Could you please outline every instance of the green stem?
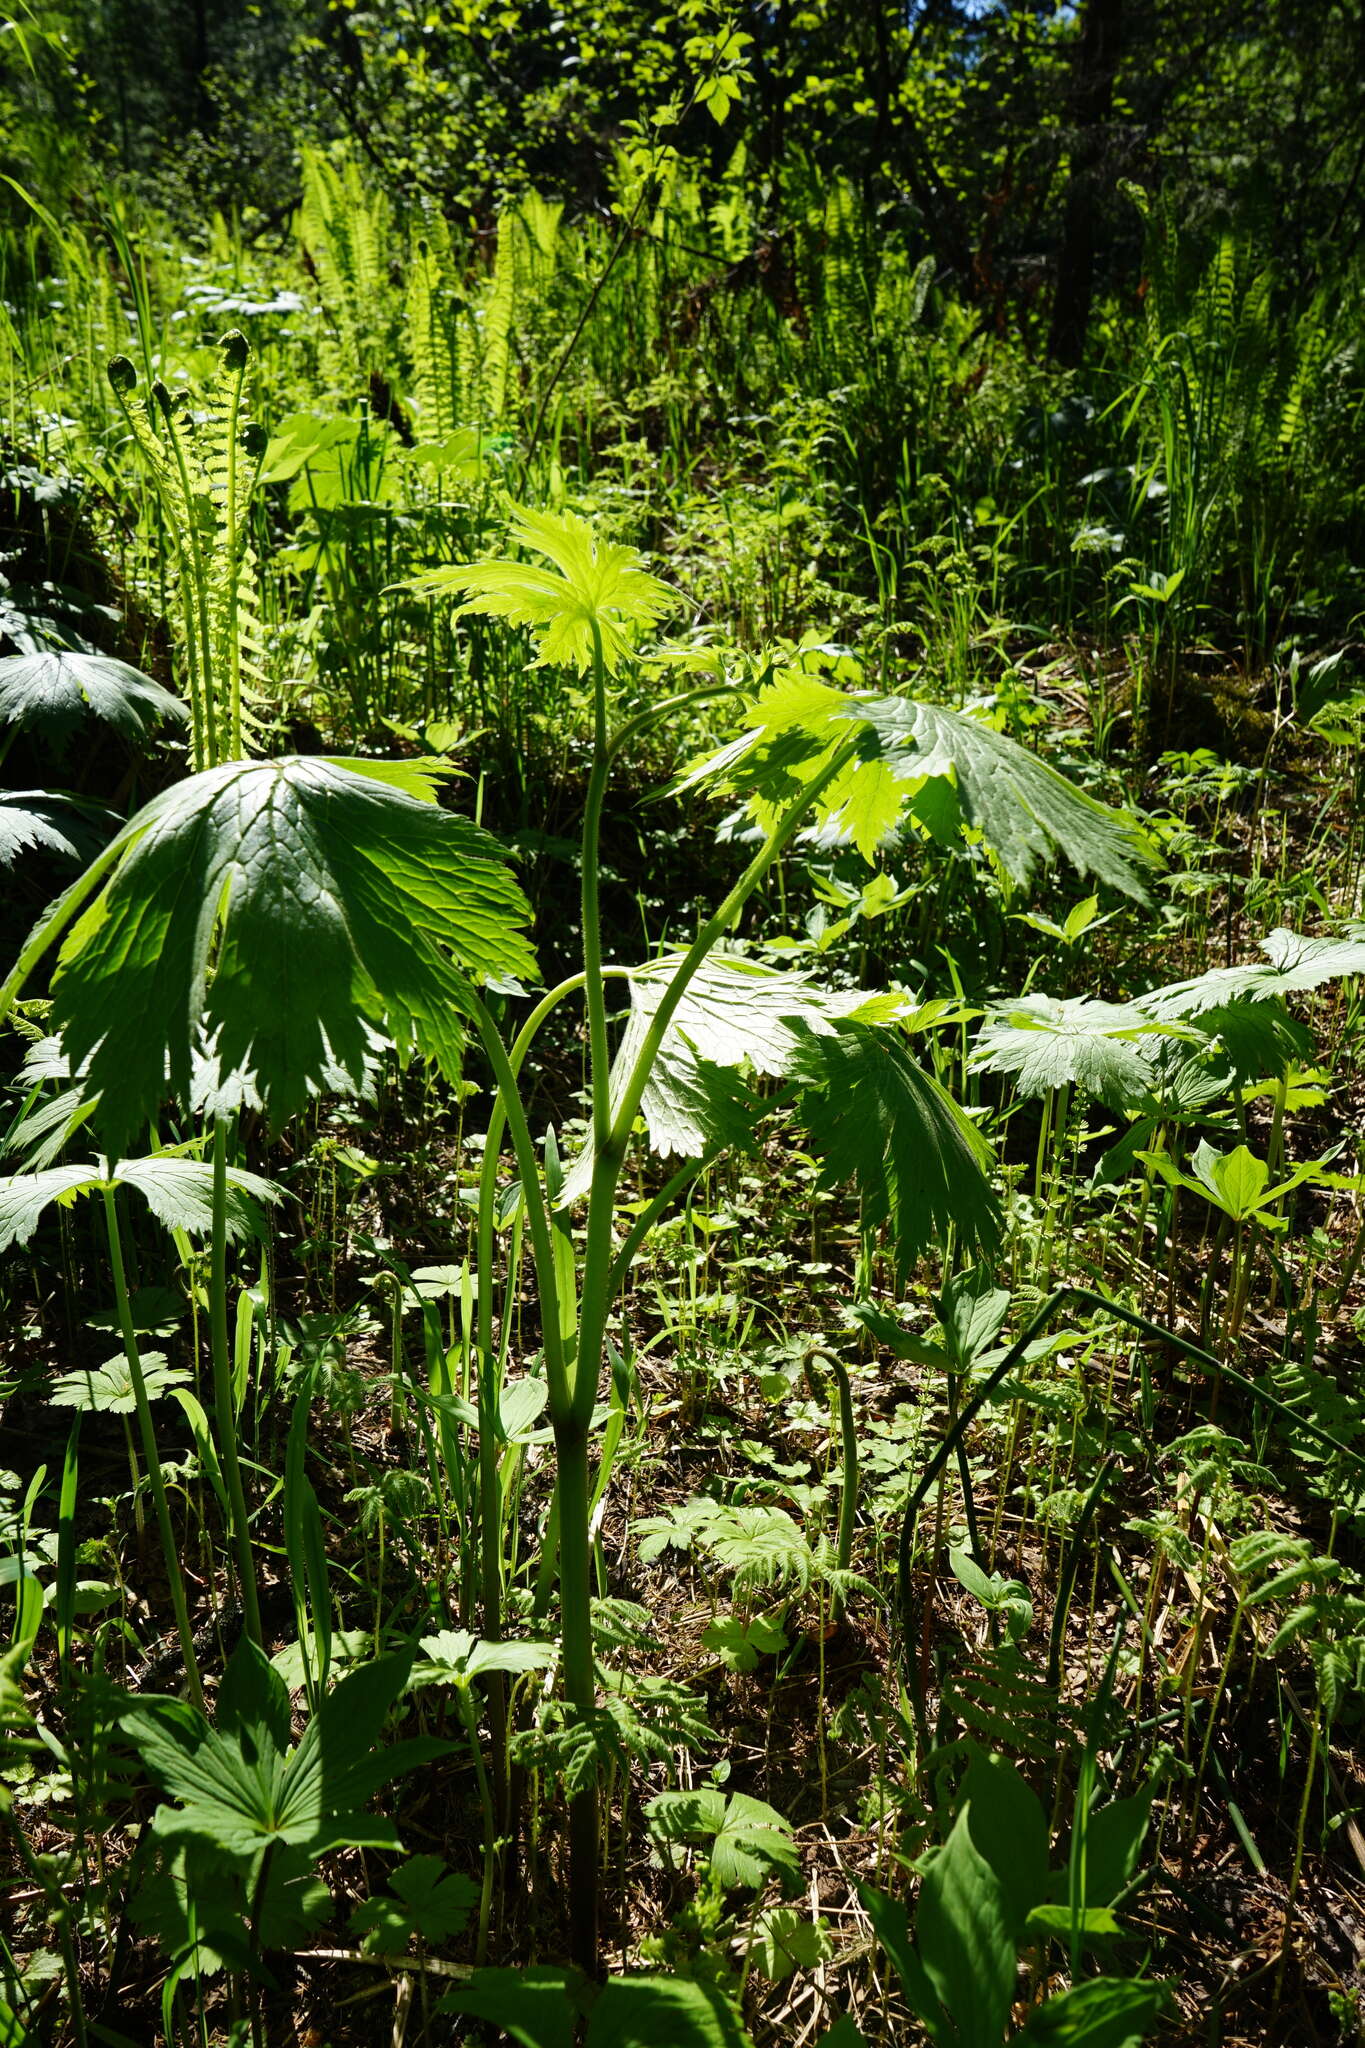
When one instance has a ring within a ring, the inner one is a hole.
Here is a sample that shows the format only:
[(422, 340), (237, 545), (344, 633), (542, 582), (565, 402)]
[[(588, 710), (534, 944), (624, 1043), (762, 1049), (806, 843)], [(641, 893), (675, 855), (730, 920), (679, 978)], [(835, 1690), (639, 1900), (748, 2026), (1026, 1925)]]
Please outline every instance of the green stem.
[[(591, 1494), (588, 1428), (571, 1420), (556, 1427), (560, 1536), (560, 1589), (563, 1678), (566, 1698), (579, 1720), (589, 1727), (596, 1705), (596, 1679), (591, 1613)], [(570, 1949), (572, 1960), (590, 1976), (598, 1974), (599, 1790), (595, 1771), (570, 1803)]]
[(144, 1375), (131, 1313), (113, 1184), (106, 1183), (102, 1191), (108, 1244), (118, 1317), (132, 1385), (136, 1411), (192, 1704), (203, 1711), (204, 1697), (195, 1651), (177, 1545), (171, 1519)]
[(595, 741), (593, 762), (585, 805), (582, 839), (581, 895), (584, 984), (589, 1030), (592, 1102), (592, 1134), (595, 1151), (599, 1152), (608, 1146), (611, 1123), (609, 1076), (610, 1061), (602, 964), (599, 886), (599, 860), (601, 815), (611, 763), (606, 723), (606, 676), (600, 626), (592, 620)]
[(456, 1689), (463, 1724), (469, 1744), (478, 1787), (485, 1832), (483, 1867), (475, 1961), (478, 1967), (487, 1961), (489, 1929), (496, 1860), (498, 1824), (492, 1787), (484, 1764), (476, 1719), (468, 1684), (459, 1684)]
[(90, 895), (139, 834), (138, 820), (135, 816), (115, 837), (77, 879), (46, 908), (30, 932), (8, 977), (0, 988), (0, 1022), (4, 1021), (26, 982), (45, 953), (83, 906)]
[(210, 1326), (214, 1392), (220, 1460), (229, 1499), (230, 1515), (247, 1634), (258, 1647), (265, 1648), (246, 1501), (239, 1461), (228, 1336), (226, 1259), (227, 1235), (226, 1121), (220, 1117), (214, 1122), (210, 1296)]

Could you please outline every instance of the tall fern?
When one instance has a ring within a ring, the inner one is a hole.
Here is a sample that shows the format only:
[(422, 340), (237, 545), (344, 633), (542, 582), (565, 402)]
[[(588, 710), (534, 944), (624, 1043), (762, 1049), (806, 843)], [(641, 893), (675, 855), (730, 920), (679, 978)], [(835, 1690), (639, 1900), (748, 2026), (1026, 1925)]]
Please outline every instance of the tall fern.
[(369, 188), (353, 155), (333, 158), (311, 145), (303, 151), (303, 199), (300, 217), (301, 240), (317, 280), (332, 331), (323, 348), (323, 372), (338, 389), (355, 390), (389, 367), (394, 339), (389, 280), (391, 213), (383, 191)]
[(437, 218), (427, 224), (414, 246), (410, 263), (406, 303), (407, 349), (411, 372), (411, 388), (424, 438), (443, 441), (464, 423), (463, 387), (461, 378), (460, 337), (463, 297), (456, 281), (449, 232), (444, 222)]
[(243, 677), (261, 651), (255, 604), (256, 563), (249, 530), (251, 498), (265, 446), (264, 434), (243, 417), (243, 398), (251, 350), (243, 334), (233, 330), (219, 343), (219, 364), (198, 410), (183, 389), (173, 393), (159, 380), (152, 385), (150, 405), (136, 393), (136, 372), (126, 357), (115, 357), (107, 366), (110, 386), (157, 495), (174, 566), (177, 642), (192, 712), (194, 765), (197, 770), (243, 755)]

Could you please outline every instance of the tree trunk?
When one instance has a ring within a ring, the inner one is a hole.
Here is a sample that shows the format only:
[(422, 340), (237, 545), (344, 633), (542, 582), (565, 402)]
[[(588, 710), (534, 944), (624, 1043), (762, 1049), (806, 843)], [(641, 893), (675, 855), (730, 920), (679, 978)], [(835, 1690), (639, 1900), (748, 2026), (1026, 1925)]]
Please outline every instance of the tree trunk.
[(1083, 357), (1094, 291), (1096, 240), (1096, 212), (1100, 197), (1105, 134), (1123, 38), (1123, 0), (1085, 0), (1068, 93), (1071, 156), (1048, 350), (1055, 361), (1076, 367)]

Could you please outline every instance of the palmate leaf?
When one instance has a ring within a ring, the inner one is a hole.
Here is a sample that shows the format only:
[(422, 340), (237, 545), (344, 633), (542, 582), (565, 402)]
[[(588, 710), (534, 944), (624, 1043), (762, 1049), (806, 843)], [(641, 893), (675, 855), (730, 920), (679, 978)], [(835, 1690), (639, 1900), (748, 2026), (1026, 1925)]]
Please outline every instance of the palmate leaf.
[[(56, 1377), (47, 1398), (50, 1405), (77, 1409), (86, 1412), (130, 1414), (137, 1406), (130, 1367), (124, 1354), (119, 1354), (94, 1371), (78, 1370)], [(177, 1387), (188, 1384), (189, 1375), (180, 1369), (170, 1367), (162, 1351), (146, 1351), (141, 1354), (141, 1365), (148, 1400), (164, 1398)]]
[[(1305, 937), (1279, 927), (1260, 943), (1266, 961), (1237, 964), (1149, 991), (1119, 1005), (1080, 997), (1066, 1000), (1035, 993), (992, 1011), (978, 1037), (971, 1061), (976, 1070), (1010, 1074), (1026, 1095), (1072, 1083), (1112, 1105), (1149, 1107), (1157, 1115), (1181, 1104), (1172, 1100), (1173, 1069), (1167, 1057), (1174, 1042), (1185, 1039), (1195, 1054), (1218, 1045), (1238, 1076), (1279, 1072), (1307, 1051), (1308, 1041), (1285, 1007), (1285, 998), (1344, 976), (1365, 973), (1365, 940), (1351, 933), (1344, 937)], [(1202, 1094), (1193, 1068), (1185, 1085), (1193, 1106), (1219, 1090), (1206, 1080)]]
[(793, 1884), (800, 1879), (800, 1861), (789, 1823), (774, 1808), (743, 1794), (727, 1795), (717, 1788), (705, 1786), (696, 1790), (658, 1793), (645, 1807), (650, 1836), (665, 1854), (687, 1845), (707, 1846), (712, 1872), (723, 1887), (758, 1889), (774, 1874)]
[(916, 1063), (894, 1032), (872, 1031), (854, 1022), (825, 1037), (801, 1032), (792, 1070), (803, 1084), (800, 1113), (822, 1162), (821, 1186), (854, 1183), (861, 1198), (864, 1227), (889, 1224), (900, 1265), (909, 1266), (932, 1242), (942, 1242), (952, 1225), (962, 1248), (989, 1252), (1000, 1239), (1000, 1212), (987, 1178), (990, 1153), (977, 1131), (943, 1087)]
[[(253, 1966), (249, 1936), (255, 1891), (241, 1865), (224, 1862), (208, 1843), (182, 1836), (159, 1846), (151, 1875), (137, 1889), (129, 1903), (129, 1917), (193, 1978), (212, 1976), (225, 1966), (246, 1970)], [(268, 1950), (300, 1947), (331, 1915), (334, 1903), (326, 1885), (311, 1875), (310, 1860), (304, 1851), (285, 1849), (273, 1856), (260, 1905), (260, 1945)]]
[[(775, 971), (739, 955), (714, 954), (701, 964), (690, 981), (659, 1047), (640, 1105), (651, 1149), (660, 1156), (700, 1157), (717, 1142), (743, 1143), (751, 1121), (739, 1092), (726, 1089), (724, 1074), (746, 1068), (771, 1079), (789, 1072), (800, 1029), (818, 1035), (853, 1017), (876, 1021), (897, 1015), (904, 1003), (899, 996), (826, 989), (800, 973)], [(656, 1012), (682, 957), (670, 954), (631, 972), (630, 1015), (611, 1069), (610, 1096), (614, 1112), (644, 1044)], [(574, 1162), (565, 1179), (560, 1201), (566, 1205), (587, 1191), (591, 1176), (591, 1155), (584, 1153)]]
[(740, 795), (764, 831), (826, 771), (837, 752), (856, 734), (859, 752), (821, 793), (813, 810), (816, 825), (852, 841), (870, 862), (875, 847), (909, 809), (932, 836), (952, 840), (964, 830), (979, 836), (1014, 885), (1022, 886), (1059, 854), (1137, 900), (1146, 901), (1143, 870), (1155, 864), (1156, 854), (1135, 820), (1094, 800), (1042, 760), (978, 718), (910, 697), (852, 697), (800, 671), (780, 671), (746, 716), (746, 732), (686, 775), (682, 787), (710, 780)]
[(1311, 990), (1342, 976), (1365, 974), (1365, 939), (1352, 930), (1344, 937), (1308, 937), (1279, 926), (1259, 943), (1267, 962), (1253, 962), (1212, 970), (1201, 976), (1153, 990), (1137, 999), (1145, 1013), (1154, 1018), (1195, 1018), (1240, 1002), (1264, 1002)]
[(189, 710), (178, 697), (127, 663), (105, 655), (54, 650), (0, 659), (0, 725), (16, 725), (59, 745), (88, 717), (104, 723), (131, 740), (141, 740), (168, 718), (185, 722)]
[(444, 1742), (421, 1739), (378, 1747), (387, 1713), (405, 1686), (413, 1659), (408, 1652), (372, 1661), (346, 1676), (323, 1701), (296, 1748), (289, 1748), (290, 1704), (287, 1686), (256, 1645), (244, 1637), (229, 1665), (219, 1694), (216, 1726), (182, 1701), (141, 1701), (126, 1711), (121, 1720), (147, 1766), (174, 1804), (161, 1807), (154, 1822), (158, 1836), (196, 1836), (230, 1858), (253, 1859), (272, 1843), (306, 1849), (314, 1859), (341, 1845), (399, 1847), (393, 1824), (364, 1812), (367, 1802), (386, 1782), (449, 1748)]
[(1114, 1004), (1083, 998), (1066, 1000), (1035, 993), (990, 1014), (978, 1037), (970, 1060), (974, 1070), (1012, 1075), (1021, 1094), (1035, 1094), (1075, 1084), (1088, 1094), (1117, 1106), (1143, 1100), (1156, 1085), (1155, 1052), (1164, 1039), (1161, 1025), (1135, 1004)]
[[(69, 1164), (0, 1178), (0, 1252), (13, 1243), (28, 1244), (45, 1209), (53, 1203), (66, 1208), (86, 1194), (124, 1185), (135, 1189), (167, 1230), (183, 1229), (190, 1236), (207, 1236), (212, 1228), (212, 1167), (200, 1161), (169, 1155), (119, 1161), (112, 1169), (97, 1164)], [(226, 1224), (229, 1238), (261, 1237), (263, 1226), (258, 1203), (279, 1201), (279, 1191), (271, 1182), (243, 1169), (227, 1168)]]
[(0, 792), (0, 868), (11, 868), (25, 852), (42, 850), (82, 864), (89, 860), (110, 838), (120, 822), (116, 814), (103, 807), (57, 793), (40, 790), (13, 790)]
[[(101, 1095), (100, 1128), (121, 1145), (154, 1116), (168, 1089), (183, 1100), (196, 1094), (218, 1112), (243, 1103), (262, 1105), (278, 1125), (325, 1085), (364, 1090), (376, 1026), (455, 1072), (462, 1042), (456, 1012), (466, 1006), (469, 980), (535, 973), (535, 960), (521, 929), (530, 912), (497, 843), (479, 828), (415, 794), (430, 785), (404, 768), (382, 781), (375, 765), (314, 758), (232, 763), (193, 776), (154, 799), (126, 826), (112, 876), (64, 943), (53, 985), (53, 1016), (74, 1071), (84, 1063), (87, 1089)], [(193, 1088), (196, 1050), (208, 1057), (198, 1088)]]
[(552, 514), (520, 508), (510, 524), (509, 538), (518, 546), (548, 558), (553, 569), (511, 559), (438, 568), (414, 579), (412, 587), (433, 592), (461, 592), (467, 599), (454, 615), (500, 616), (531, 630), (539, 662), (587, 671), (594, 659), (594, 627), (600, 635), (604, 665), (613, 674), (632, 645), (632, 629), (648, 629), (677, 604), (676, 593), (645, 571), (637, 551), (600, 539), (588, 521), (572, 513)]

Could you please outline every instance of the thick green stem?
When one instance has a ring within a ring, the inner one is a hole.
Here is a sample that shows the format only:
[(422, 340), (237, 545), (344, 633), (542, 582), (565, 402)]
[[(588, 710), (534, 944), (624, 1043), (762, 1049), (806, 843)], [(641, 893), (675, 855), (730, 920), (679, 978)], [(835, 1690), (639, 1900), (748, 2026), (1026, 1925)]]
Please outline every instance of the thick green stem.
[(585, 1428), (591, 1415), (601, 1369), (607, 1319), (614, 1296), (615, 1266), (612, 1233), (615, 1194), (633, 1123), (663, 1039), (692, 978), (785, 849), (821, 792), (841, 773), (858, 748), (855, 738), (838, 752), (786, 813), (682, 958), (660, 1000), (631, 1073), (626, 1076), (619, 1101), (614, 1105), (609, 1135), (596, 1151), (589, 1200), (577, 1358), (572, 1395), (576, 1420)]
[(535, 1148), (516, 1084), (516, 1074), (496, 1024), (482, 999), (471, 989), (470, 1008), (483, 1045), (493, 1070), (501, 1115), (511, 1136), (521, 1182), (523, 1206), (530, 1237), (539, 1293), (547, 1381), (552, 1405), (558, 1400), (567, 1407), (570, 1390), (569, 1366), (563, 1347), (553, 1245)]
[(177, 1544), (171, 1520), (157, 1443), (130, 1306), (113, 1185), (107, 1184), (102, 1189), (108, 1246), (119, 1322), (132, 1385), (138, 1422), (191, 1699), (202, 1712), (205, 1700), (197, 1662)]
[(226, 1257), (227, 1241), (227, 1206), (226, 1121), (220, 1117), (214, 1123), (210, 1300), (210, 1326), (215, 1408), (219, 1439), (219, 1456), (227, 1491), (246, 1631), (253, 1642), (264, 1649), (264, 1642), (247, 1507), (239, 1461), (228, 1333)]
[[(596, 1705), (596, 1679), (591, 1612), (590, 1474), (588, 1430), (570, 1417), (555, 1429), (560, 1517), (560, 1589), (563, 1675), (566, 1698), (576, 1715), (589, 1725)], [(572, 1960), (590, 1976), (598, 1972), (599, 1800), (596, 1773), (572, 1799), (570, 1809), (570, 1943)]]
[(593, 762), (585, 805), (582, 839), (581, 899), (585, 997), (588, 1017), (591, 1073), (593, 1145), (598, 1151), (607, 1145), (611, 1122), (609, 1081), (610, 1061), (602, 964), (599, 891), (600, 830), (602, 810), (611, 763), (606, 724), (606, 677), (600, 627), (593, 621), (594, 656), (593, 661), (595, 740)]

